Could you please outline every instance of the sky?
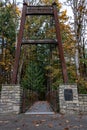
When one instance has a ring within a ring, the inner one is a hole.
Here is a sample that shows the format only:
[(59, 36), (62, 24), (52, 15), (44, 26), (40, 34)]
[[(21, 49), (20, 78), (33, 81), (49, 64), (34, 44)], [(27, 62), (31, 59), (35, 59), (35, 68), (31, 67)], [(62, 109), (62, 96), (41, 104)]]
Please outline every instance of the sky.
[(67, 14), (68, 16), (72, 16), (73, 15), (72, 10), (70, 6), (65, 6), (64, 2), (66, 2), (66, 0), (61, 0), (59, 1), (63, 4), (62, 8), (67, 10)]

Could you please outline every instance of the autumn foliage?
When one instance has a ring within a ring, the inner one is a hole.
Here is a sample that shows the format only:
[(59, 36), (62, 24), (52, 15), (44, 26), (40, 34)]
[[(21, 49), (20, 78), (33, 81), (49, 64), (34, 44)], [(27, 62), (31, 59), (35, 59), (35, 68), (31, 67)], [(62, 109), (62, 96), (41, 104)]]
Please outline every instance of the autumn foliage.
[[(18, 77), (18, 82), (22, 84), (22, 86), (27, 88), (30, 87), (30, 89), (34, 89), (34, 91), (38, 91), (39, 93), (39, 90), (44, 92), (51, 90), (56, 90), (61, 82), (62, 84), (63, 82), (60, 60), (59, 57), (58, 46), (53, 44), (53, 45), (45, 45), (37, 44), (39, 45), (22, 46), (21, 49), (21, 53), (19, 66)], [(68, 83), (77, 83), (79, 89), (78, 89), (80, 93), (87, 93), (87, 85), (86, 80), (87, 78), (86, 73), (83, 77), (83, 72), (86, 71), (87, 73), (87, 63), (86, 61), (87, 59), (82, 57), (82, 50), (81, 46), (78, 47), (80, 48), (76, 48), (77, 42), (75, 36), (75, 34), (70, 26), (68, 21), (69, 19), (67, 15), (67, 11), (65, 10), (62, 11), (62, 4), (57, 0), (54, 1), (57, 3), (57, 8), (59, 17), (62, 40), (62, 43), (64, 51), (64, 55), (67, 67), (67, 70), (69, 79)], [(0, 26), (0, 36), (5, 37), (7, 41), (7, 46), (4, 50), (2, 57), (2, 60), (0, 60), (0, 66), (1, 70), (0, 79), (0, 84), (5, 83), (10, 83), (13, 66), (15, 49), (16, 41), (16, 36), (18, 33), (20, 12), (18, 7), (16, 7), (14, 11), (14, 5), (9, 5), (7, 2), (5, 6), (2, 5), (5, 4), (1, 2), (0, 5), (1, 6), (0, 13), (1, 11), (0, 20), (0, 25), (6, 24), (4, 25), (6, 26)], [(34, 39), (32, 40), (41, 39), (56, 39), (55, 29), (55, 25), (53, 17), (49, 16), (36, 16), (30, 17), (29, 15), (26, 20), (25, 28), (23, 36), (23, 39)], [(75, 57), (76, 49), (79, 49), (81, 53), (79, 53), (80, 63), (80, 75), (77, 75), (77, 71)], [(47, 1), (49, 0), (42, 0), (36, 4), (41, 5), (52, 5), (53, 0)], [(83, 9), (80, 5), (78, 9), (80, 12), (84, 10)], [(35, 82), (31, 81), (35, 78)], [(6, 11), (2, 12), (4, 8)], [(39, 68), (37, 66), (38, 64)], [(14, 13), (15, 10), (15, 15)], [(79, 34), (79, 29), (78, 32)], [(85, 64), (85, 69), (84, 67)]]

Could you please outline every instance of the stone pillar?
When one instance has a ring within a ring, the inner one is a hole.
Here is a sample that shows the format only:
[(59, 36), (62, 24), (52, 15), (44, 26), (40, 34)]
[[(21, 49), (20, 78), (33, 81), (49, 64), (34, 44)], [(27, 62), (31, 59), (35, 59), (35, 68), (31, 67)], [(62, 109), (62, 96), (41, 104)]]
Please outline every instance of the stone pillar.
[(20, 113), (21, 100), (21, 96), (22, 88), (21, 90), (20, 85), (4, 85), (3, 84), (1, 93), (0, 106), (0, 113), (5, 113), (3, 114), (12, 113), (16, 114)]
[(77, 85), (60, 85), (59, 88), (59, 99), (60, 113), (65, 114), (76, 114), (77, 113), (78, 115), (79, 109), (79, 103), (78, 98)]
[(87, 114), (87, 94), (79, 94), (79, 107), (80, 105), (79, 110), (80, 114)]

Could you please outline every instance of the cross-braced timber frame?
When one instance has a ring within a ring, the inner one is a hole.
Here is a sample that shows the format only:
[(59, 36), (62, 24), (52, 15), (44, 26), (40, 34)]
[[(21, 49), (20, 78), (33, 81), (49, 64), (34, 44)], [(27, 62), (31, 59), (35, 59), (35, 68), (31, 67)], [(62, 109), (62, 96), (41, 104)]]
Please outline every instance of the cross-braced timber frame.
[[(21, 47), (21, 45), (26, 44), (56, 44), (58, 45), (59, 55), (61, 63), (62, 71), (63, 79), (64, 83), (67, 83), (68, 82), (68, 78), (67, 73), (66, 64), (65, 62), (63, 49), (62, 45), (62, 41), (60, 31), (60, 29), (58, 15), (56, 4), (57, 3), (53, 3), (52, 6), (29, 6), (25, 3), (23, 3), (23, 7), (21, 21), (19, 33), (18, 38), (17, 46), (15, 55), (15, 59), (14, 64), (12, 78), (12, 83), (15, 84), (17, 83), (17, 77), (19, 62)], [(24, 27), (26, 19), (26, 15), (27, 16), (30, 15), (52, 15), (54, 18), (55, 23), (56, 35), (57, 40), (50, 40), (52, 39), (48, 40), (30, 40), (24, 41), (22, 40), (23, 36)]]

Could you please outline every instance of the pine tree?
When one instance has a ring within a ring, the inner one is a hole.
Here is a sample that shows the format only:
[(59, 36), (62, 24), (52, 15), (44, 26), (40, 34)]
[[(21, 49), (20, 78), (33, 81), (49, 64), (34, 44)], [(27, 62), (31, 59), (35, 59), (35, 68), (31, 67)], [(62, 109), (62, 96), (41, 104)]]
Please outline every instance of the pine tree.
[(44, 82), (44, 75), (42, 71), (41, 67), (39, 67), (39, 65), (33, 61), (31, 61), (28, 65), (27, 69), (26, 67), (26, 72), (24, 77), (23, 78), (21, 83), (22, 87), (29, 89), (33, 91), (36, 91), (38, 94), (45, 91)]

